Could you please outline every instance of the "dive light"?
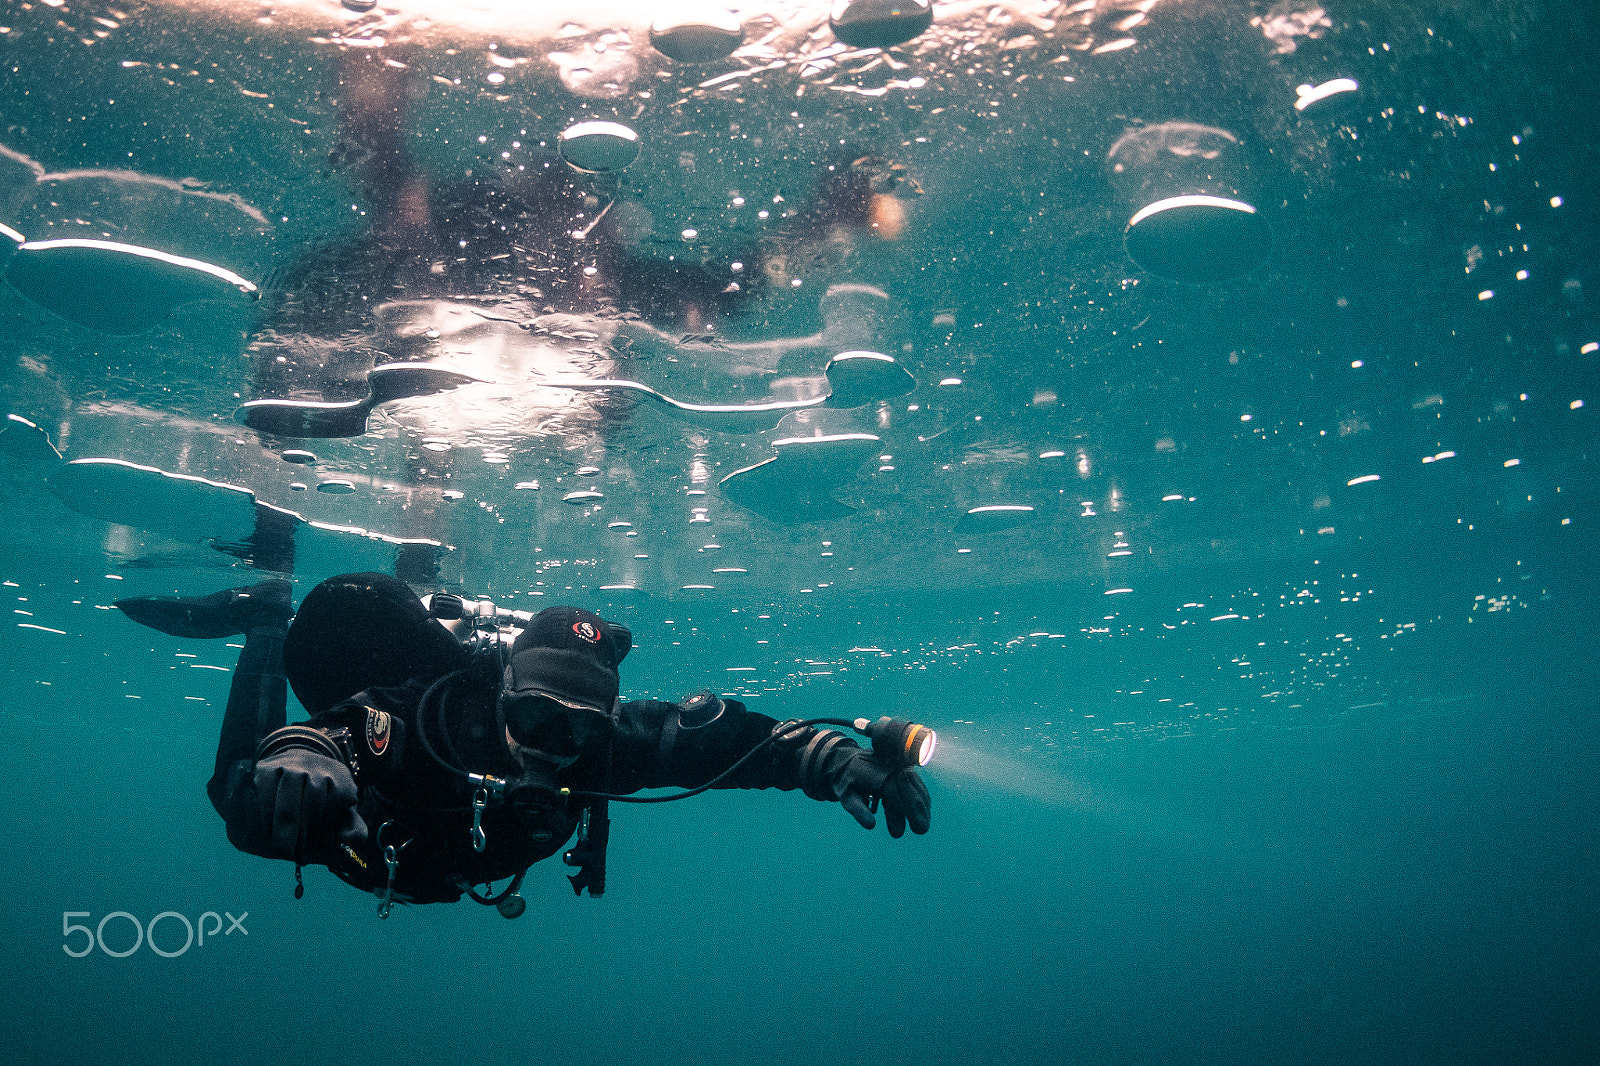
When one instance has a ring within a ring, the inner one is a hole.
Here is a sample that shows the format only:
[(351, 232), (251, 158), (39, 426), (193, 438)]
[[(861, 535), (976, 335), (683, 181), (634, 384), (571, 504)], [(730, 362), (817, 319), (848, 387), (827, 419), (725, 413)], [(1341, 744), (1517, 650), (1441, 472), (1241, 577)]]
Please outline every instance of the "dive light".
[(895, 767), (913, 767), (926, 766), (934, 755), (937, 739), (936, 732), (925, 726), (889, 716), (884, 716), (874, 721), (859, 717), (853, 723), (853, 729), (871, 739), (873, 753), (881, 760)]

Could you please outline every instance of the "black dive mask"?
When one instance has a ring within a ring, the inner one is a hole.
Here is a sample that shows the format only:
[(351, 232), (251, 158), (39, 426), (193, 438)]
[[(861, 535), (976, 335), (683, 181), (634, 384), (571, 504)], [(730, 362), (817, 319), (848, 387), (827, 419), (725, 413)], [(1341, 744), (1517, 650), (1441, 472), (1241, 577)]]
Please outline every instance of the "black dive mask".
[(502, 692), (502, 710), (507, 729), (515, 745), (528, 749), (563, 768), (585, 753), (601, 747), (615, 735), (616, 723), (610, 715), (593, 707), (567, 702), (543, 692), (522, 690)]
[(533, 616), (514, 643), (505, 667), (500, 696), (500, 711), (514, 748), (532, 749), (564, 767), (586, 753), (603, 748), (615, 734), (619, 689), (617, 665), (631, 647), (631, 635), (624, 627), (611, 625), (589, 610), (558, 605)]

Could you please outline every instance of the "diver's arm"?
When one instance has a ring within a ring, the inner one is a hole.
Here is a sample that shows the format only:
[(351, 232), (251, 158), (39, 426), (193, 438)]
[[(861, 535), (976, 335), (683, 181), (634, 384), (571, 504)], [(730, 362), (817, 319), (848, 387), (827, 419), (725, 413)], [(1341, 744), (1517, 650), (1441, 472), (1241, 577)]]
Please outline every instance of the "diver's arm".
[[(717, 777), (770, 736), (777, 720), (748, 710), (738, 700), (690, 696), (680, 703), (646, 699), (623, 704), (619, 714), (619, 730), (612, 758), (612, 791), (625, 794), (649, 788), (698, 787)], [(800, 785), (774, 746), (769, 746), (725, 779), (717, 787), (794, 789)]]
[(397, 769), (405, 738), (404, 724), (393, 705), (408, 689), (383, 689), (365, 691), (302, 723), (282, 727), (268, 734), (258, 745), (253, 764), (241, 772), (231, 789), (226, 817), (229, 840), (242, 851), (263, 857), (332, 865), (343, 863), (350, 847), (362, 848), (368, 841), (368, 828), (358, 811), (360, 794), (357, 777), (365, 781)]
[(740, 764), (714, 787), (800, 789), (813, 799), (840, 803), (867, 829), (875, 825), (871, 802), (882, 798), (891, 834), (900, 837), (908, 823), (917, 834), (928, 831), (930, 805), (927, 790), (914, 770), (885, 765), (838, 730), (780, 726), (774, 718), (747, 710), (741, 702), (700, 692), (678, 704), (642, 700), (622, 706), (612, 762), (612, 792), (625, 794), (648, 788), (700, 787)]
[(358, 811), (359, 791), (343, 751), (326, 733), (307, 725), (281, 727), (262, 740), (251, 773), (236, 784), (226, 816), (228, 838), (238, 849), (261, 857), (291, 860), (298, 864), (339, 862), (341, 846), (364, 844), (369, 832)]

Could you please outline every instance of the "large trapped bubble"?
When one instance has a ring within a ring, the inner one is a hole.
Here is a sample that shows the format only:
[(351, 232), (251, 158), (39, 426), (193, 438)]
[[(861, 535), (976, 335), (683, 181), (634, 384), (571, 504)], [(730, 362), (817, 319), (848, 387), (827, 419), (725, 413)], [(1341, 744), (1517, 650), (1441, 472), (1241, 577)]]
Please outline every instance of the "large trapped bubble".
[(637, 132), (619, 123), (595, 120), (578, 123), (564, 130), (559, 139), (559, 150), (563, 160), (575, 169), (585, 173), (603, 174), (621, 171), (634, 162), (640, 152)]
[(880, 449), (881, 439), (871, 434), (851, 433), (774, 440), (773, 447), (777, 454), (761, 462), (730, 473), (718, 485), (727, 498), (782, 525), (843, 518), (856, 510), (834, 498), (831, 493), (853, 478), (862, 464)]
[(645, 399), (659, 411), (674, 418), (732, 433), (754, 432), (770, 428), (785, 415), (793, 411), (822, 405), (827, 399), (826, 394), (799, 400), (780, 400), (748, 404), (707, 404), (677, 400), (641, 383), (622, 379), (586, 378), (570, 375), (551, 375), (537, 379), (536, 384), (542, 387), (591, 391), (618, 391)]
[(5, 279), (31, 301), (66, 319), (106, 334), (131, 335), (152, 328), (179, 306), (197, 301), (256, 296), (256, 285), (220, 266), (143, 247), (93, 239), (70, 238), (22, 243), (5, 268)]
[[(398, 537), (359, 527), (308, 521), (296, 512), (258, 500), (250, 488), (110, 458), (86, 458), (64, 464), (50, 477), (50, 491), (70, 509), (99, 519), (193, 543), (202, 543), (263, 568), (288, 572), (299, 566), (313, 573), (377, 569), (387, 570), (419, 580), (436, 573), (439, 556), (449, 548), (435, 539)], [(355, 491), (349, 480), (320, 482), (318, 490), (337, 494)]]
[(834, 408), (852, 408), (904, 395), (917, 385), (913, 376), (888, 355), (867, 351), (851, 351), (838, 354), (829, 361), (825, 371), (831, 390), (825, 405)]
[(928, 29), (932, 22), (931, 0), (836, 0), (830, 16), (830, 26), (836, 38), (843, 43), (860, 48), (888, 48), (913, 39)]
[(1167, 198), (1140, 209), (1127, 224), (1124, 241), (1129, 256), (1144, 270), (1173, 280), (1194, 283), (1218, 281), (1247, 274), (1261, 264), (1270, 248), (1270, 231), (1254, 206), (1237, 200), (1205, 195), (1188, 195)]
[(53, 475), (49, 486), (54, 495), (73, 510), (104, 520), (192, 541), (242, 541), (250, 536), (256, 525), (257, 500), (251, 489), (110, 458), (87, 458), (68, 463)]
[(1246, 274), (1264, 262), (1271, 249), (1270, 229), (1252, 202), (1253, 181), (1239, 139), (1228, 130), (1187, 122), (1170, 122), (1133, 129), (1117, 140), (1108, 153), (1111, 181), (1133, 209), (1124, 233), (1128, 255), (1145, 271), (1173, 280), (1192, 283), (1213, 282)]
[(361, 436), (367, 431), (367, 418), (376, 406), (393, 401), (431, 395), (484, 380), (450, 368), (424, 363), (391, 363), (374, 367), (367, 377), (369, 395), (361, 400), (334, 402), (281, 399), (261, 399), (249, 401), (236, 410), (234, 419), (260, 432), (288, 437), (327, 439)]
[(738, 19), (730, 12), (713, 6), (695, 4), (680, 6), (655, 18), (649, 32), (652, 45), (666, 56), (680, 63), (702, 63), (724, 58), (743, 42), (743, 33)]

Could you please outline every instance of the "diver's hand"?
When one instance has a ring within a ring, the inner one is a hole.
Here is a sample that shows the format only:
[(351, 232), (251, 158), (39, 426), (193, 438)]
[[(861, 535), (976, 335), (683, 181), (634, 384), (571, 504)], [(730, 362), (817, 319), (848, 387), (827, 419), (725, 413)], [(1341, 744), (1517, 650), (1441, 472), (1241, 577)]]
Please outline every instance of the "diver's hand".
[(830, 767), (833, 786), (840, 803), (865, 829), (875, 828), (876, 820), (869, 805), (873, 796), (881, 799), (889, 833), (894, 838), (902, 837), (908, 824), (917, 835), (926, 834), (930, 827), (931, 802), (927, 789), (916, 770), (908, 768), (892, 769), (879, 762), (870, 752), (858, 749), (849, 753), (837, 768)]
[(298, 863), (326, 863), (339, 860), (343, 845), (358, 846), (366, 842), (369, 830), (358, 812), (359, 793), (351, 770), (341, 761), (302, 747), (287, 747), (257, 762), (254, 771), (256, 824), (269, 849), (268, 857), (293, 860)]

